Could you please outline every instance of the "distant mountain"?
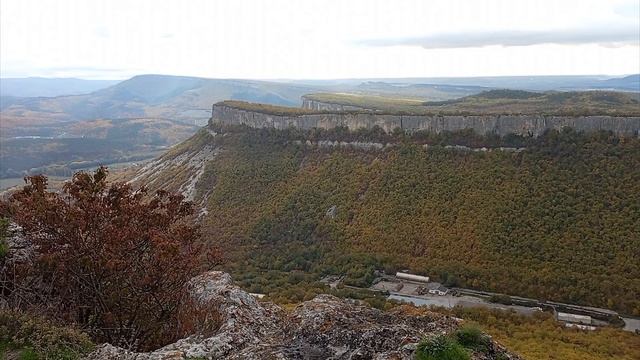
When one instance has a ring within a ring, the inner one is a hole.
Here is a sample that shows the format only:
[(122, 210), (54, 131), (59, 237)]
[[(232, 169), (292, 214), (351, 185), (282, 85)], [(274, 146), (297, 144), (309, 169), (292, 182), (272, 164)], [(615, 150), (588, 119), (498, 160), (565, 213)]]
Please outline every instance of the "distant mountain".
[(101, 164), (111, 164), (134, 161), (155, 156), (161, 151), (193, 134), (210, 117), (211, 105), (215, 102), (227, 99), (233, 99), (293, 106), (297, 106), (303, 94), (310, 92), (315, 88), (296, 85), (246, 80), (226, 80), (154, 75), (142, 75), (88, 94), (53, 97), (20, 97), (6, 96), (0, 97), (0, 133), (2, 140), (0, 151), (0, 178), (20, 177), (27, 173), (43, 172), (52, 175), (70, 175), (73, 170)]
[(215, 102), (230, 99), (294, 106), (300, 104), (300, 98), (303, 94), (314, 91), (313, 87), (262, 81), (215, 79), (158, 75), (141, 75), (89, 94), (43, 98), (27, 98), (3, 97), (0, 106), (5, 126), (17, 125), (21, 126), (105, 118), (132, 118), (137, 117), (164, 118), (191, 123), (204, 123), (208, 119), (211, 105)]
[(630, 91), (640, 92), (640, 74), (636, 74), (620, 78), (615, 78), (606, 80), (601, 83), (602, 87), (611, 88), (623, 89), (627, 89)]
[(574, 90), (578, 91), (598, 89), (602, 89), (640, 92), (640, 85), (639, 81), (640, 74), (623, 77), (617, 77), (593, 75), (563, 76), (508, 76), (486, 77), (458, 77), (426, 78), (405, 78), (383, 79), (361, 79), (360, 82), (367, 81), (374, 81), (392, 83), (419, 84), (427, 84), (457, 86), (479, 86), (487, 88), (512, 89), (536, 91), (563, 90)]
[(25, 97), (51, 97), (65, 95), (71, 95), (86, 94), (117, 84), (121, 80), (89, 80), (70, 78), (51, 78), (30, 77), (26, 78), (0, 78), (0, 96)]

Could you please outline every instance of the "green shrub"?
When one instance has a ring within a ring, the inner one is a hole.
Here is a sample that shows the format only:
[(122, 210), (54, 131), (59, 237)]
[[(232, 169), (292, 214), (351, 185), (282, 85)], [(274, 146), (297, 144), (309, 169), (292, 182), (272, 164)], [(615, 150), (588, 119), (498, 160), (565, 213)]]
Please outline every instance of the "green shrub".
[(19, 354), (18, 360), (39, 360), (40, 356), (32, 349), (30, 348), (26, 348), (28, 349), (23, 349)]
[(471, 358), (467, 350), (453, 339), (445, 335), (441, 335), (436, 337), (424, 340), (418, 345), (415, 356), (416, 360), (467, 360)]
[(480, 351), (486, 351), (488, 347), (490, 339), (476, 326), (466, 326), (456, 331), (455, 336), (458, 343), (466, 348), (473, 349)]
[(3, 260), (6, 256), (8, 251), (8, 247), (4, 239), (0, 239), (0, 261), (4, 261)]
[(23, 313), (8, 311), (0, 311), (0, 342), (5, 344), (5, 352), (7, 348), (17, 350), (20, 359), (78, 359), (93, 349), (93, 344), (87, 335), (79, 330), (68, 327), (57, 326), (47, 320)]
[(0, 218), (0, 262), (4, 259), (7, 254), (8, 250), (8, 246), (5, 239), (7, 235), (8, 227), (9, 223), (7, 219), (5, 218)]

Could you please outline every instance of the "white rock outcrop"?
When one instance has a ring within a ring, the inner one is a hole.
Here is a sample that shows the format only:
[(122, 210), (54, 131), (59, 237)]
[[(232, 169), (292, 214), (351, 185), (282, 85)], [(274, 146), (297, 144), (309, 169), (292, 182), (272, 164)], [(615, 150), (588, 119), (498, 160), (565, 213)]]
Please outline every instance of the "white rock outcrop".
[[(194, 335), (149, 353), (135, 353), (107, 344), (99, 346), (88, 358), (110, 360), (207, 359), (412, 359), (417, 344), (421, 339), (454, 330), (459, 326), (459, 320), (439, 314), (404, 306), (385, 312), (361, 304), (356, 301), (342, 299), (329, 295), (320, 295), (312, 300), (303, 303), (290, 312), (268, 302), (262, 302), (233, 284), (229, 274), (213, 271), (194, 278), (188, 285), (192, 299), (200, 305), (208, 306), (212, 312), (217, 312), (221, 318), (221, 325), (213, 335), (208, 337)], [(499, 355), (507, 359), (518, 359), (493, 342), (491, 348), (483, 354), (474, 354), (473, 359), (492, 359)]]

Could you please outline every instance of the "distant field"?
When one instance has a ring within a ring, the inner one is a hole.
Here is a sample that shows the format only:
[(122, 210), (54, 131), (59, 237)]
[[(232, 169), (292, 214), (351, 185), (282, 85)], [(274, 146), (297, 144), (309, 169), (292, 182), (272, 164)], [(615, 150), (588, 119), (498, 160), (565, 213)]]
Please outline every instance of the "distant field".
[(74, 171), (96, 166), (139, 161), (157, 156), (171, 146), (191, 136), (200, 127), (165, 119), (140, 118), (136, 119), (96, 120), (65, 123), (55, 126), (31, 126), (17, 127), (10, 130), (3, 129), (2, 145), (0, 149), (0, 177), (9, 178), (20, 177), (25, 174), (45, 173), (49, 175), (70, 176)]
[[(16, 177), (14, 178), (10, 178), (0, 179), (0, 192), (4, 191), (12, 187), (21, 186), (25, 184), (23, 177)], [(49, 176), (48, 179), (50, 188), (55, 189), (59, 188), (61, 186), (62, 182), (68, 179), (68, 177), (60, 176)]]
[[(151, 159), (146, 159), (140, 161), (105, 164), (109, 171), (109, 177), (110, 181), (125, 181), (131, 178), (130, 174)], [(11, 178), (0, 178), (0, 193), (6, 190), (17, 186), (21, 186), (25, 184), (24, 177), (15, 177)], [(72, 175), (66, 176), (61, 176), (47, 175), (49, 188), (55, 190), (61, 189), (63, 182), (71, 178)], [(98, 167), (96, 166), (90, 166), (92, 167), (74, 169), (73, 172), (86, 171), (92, 171)]]
[(321, 93), (305, 95), (307, 99), (327, 103), (359, 107), (381, 112), (420, 114), (536, 114), (559, 115), (593, 115), (636, 116), (640, 115), (640, 104), (637, 93), (631, 93), (607, 91), (561, 92), (546, 92), (542, 93), (517, 90), (490, 90), (478, 94), (450, 100), (440, 101), (420, 101), (409, 98), (371, 96), (359, 94), (339, 93)]
[(330, 103), (376, 109), (400, 109), (404, 108), (411, 109), (422, 106), (424, 102), (424, 100), (413, 98), (406, 98), (387, 96), (379, 96), (363, 94), (335, 93), (318, 93), (305, 96), (305, 98), (326, 103)]
[(19, 185), (24, 184), (24, 182), (23, 178), (19, 178), (15, 177), (17, 178), (10, 178), (0, 179), (0, 191)]

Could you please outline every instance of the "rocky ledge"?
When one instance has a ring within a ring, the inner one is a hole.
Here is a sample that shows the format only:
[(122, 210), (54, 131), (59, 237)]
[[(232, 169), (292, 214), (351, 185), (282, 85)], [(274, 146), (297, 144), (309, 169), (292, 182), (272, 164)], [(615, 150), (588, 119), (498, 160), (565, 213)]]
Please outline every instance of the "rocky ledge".
[[(451, 332), (459, 327), (461, 320), (409, 306), (401, 306), (388, 311), (381, 311), (356, 302), (327, 295), (322, 295), (301, 304), (291, 311), (287, 311), (271, 303), (259, 301), (251, 295), (234, 285), (230, 276), (222, 272), (209, 272), (193, 279), (189, 285), (190, 294), (195, 302), (208, 308), (220, 317), (221, 325), (212, 336), (194, 335), (149, 353), (135, 353), (108, 344), (102, 345), (89, 355), (90, 359), (146, 360), (165, 359), (396, 359), (412, 359), (418, 342), (425, 338)], [(488, 349), (482, 353), (473, 353), (472, 359), (518, 359), (492, 340)]]

